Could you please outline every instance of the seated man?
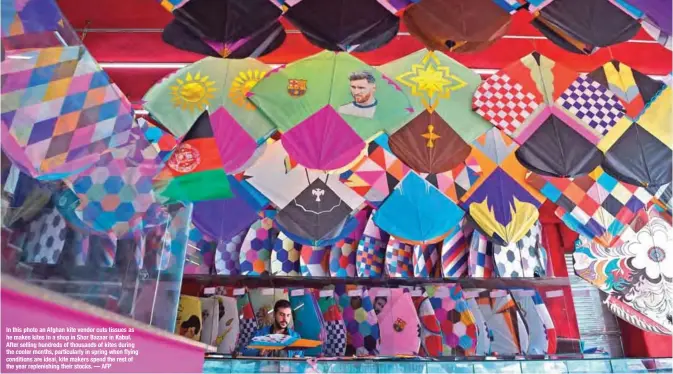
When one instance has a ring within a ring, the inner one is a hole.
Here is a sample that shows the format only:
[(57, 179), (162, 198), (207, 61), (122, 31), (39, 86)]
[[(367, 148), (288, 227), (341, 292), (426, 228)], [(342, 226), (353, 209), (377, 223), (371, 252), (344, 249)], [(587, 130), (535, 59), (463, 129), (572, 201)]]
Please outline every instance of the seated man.
[[(289, 327), (292, 320), (292, 312), (290, 303), (286, 300), (278, 300), (274, 306), (274, 324), (271, 326), (266, 326), (257, 330), (254, 336), (263, 336), (271, 334), (282, 334), (300, 338), (300, 335)], [(304, 357), (304, 351), (287, 350), (263, 350), (243, 348), (242, 355), (247, 356), (272, 357)]]

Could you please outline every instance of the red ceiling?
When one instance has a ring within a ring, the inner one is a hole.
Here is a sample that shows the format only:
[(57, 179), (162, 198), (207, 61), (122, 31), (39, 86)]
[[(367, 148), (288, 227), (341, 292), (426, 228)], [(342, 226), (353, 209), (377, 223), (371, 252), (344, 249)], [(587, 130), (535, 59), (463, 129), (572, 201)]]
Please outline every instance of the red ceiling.
[[(163, 43), (160, 31), (171, 19), (171, 15), (161, 7), (156, 0), (57, 0), (65, 16), (76, 29), (90, 28), (83, 42), (99, 62), (193, 62), (202, 57), (192, 53), (181, 51)], [(530, 38), (502, 38), (486, 51), (468, 54), (455, 54), (451, 56), (468, 67), (477, 68), (497, 69), (535, 50), (579, 71), (589, 71), (612, 59), (617, 59), (647, 74), (665, 75), (671, 71), (671, 52), (656, 44), (628, 42), (602, 49), (590, 56), (582, 56), (566, 52), (545, 39), (534, 39), (541, 36), (529, 23), (532, 16), (525, 12), (517, 12), (507, 35), (518, 37), (534, 37)], [(131, 69), (107, 68), (109, 75), (129, 97), (133, 101), (139, 100), (150, 86), (173, 69)], [(403, 56), (422, 48), (421, 44), (409, 35), (400, 35), (387, 45), (373, 52), (357, 54), (361, 59), (372, 65), (379, 65)], [(289, 33), (282, 47), (261, 59), (268, 63), (286, 63), (319, 52), (300, 34)], [(652, 39), (642, 31), (635, 39), (648, 41)], [(129, 32), (122, 29), (134, 29), (141, 32)], [(292, 30), (291, 25), (286, 24), (288, 30)]]

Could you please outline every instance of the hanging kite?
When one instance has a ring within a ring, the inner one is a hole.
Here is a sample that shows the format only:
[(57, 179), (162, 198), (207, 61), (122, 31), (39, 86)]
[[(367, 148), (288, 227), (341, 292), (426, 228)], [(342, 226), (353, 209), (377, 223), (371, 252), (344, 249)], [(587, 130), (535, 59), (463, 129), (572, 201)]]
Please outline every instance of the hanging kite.
[(247, 233), (247, 227), (246, 229), (238, 233), (229, 240), (225, 241), (221, 240), (217, 243), (215, 259), (214, 263), (215, 265), (216, 274), (221, 275), (238, 275), (240, 272), (240, 265), (239, 261), (240, 257), (240, 252), (244, 238)]
[(418, 39), (429, 49), (450, 52), (474, 52), (482, 50), (490, 46), (498, 39), (506, 34), (511, 18), (508, 12), (499, 6), (492, 0), (475, 0), (467, 2), (459, 0), (422, 0), (411, 5), (404, 11), (402, 18), (411, 35)]
[(367, 154), (349, 170), (341, 174), (340, 179), (344, 184), (363, 197), (368, 203), (374, 207), (378, 207), (408, 173), (411, 169), (403, 162), (393, 155), (388, 145), (388, 136), (383, 134), (367, 145)]
[(625, 110), (613, 93), (588, 77), (578, 77), (575, 72), (535, 52), (509, 65), (484, 81), (474, 94), (473, 109), (514, 139), (520, 146), (515, 155), (525, 167), (540, 174), (561, 177), (576, 176), (588, 173), (601, 163), (602, 155), (596, 145), (624, 115)]
[(342, 293), (338, 296), (339, 306), (343, 313), (343, 316), (347, 331), (347, 337), (346, 356), (376, 356), (379, 354), (380, 342), (380, 329), (374, 307), (367, 290), (360, 287), (347, 285)]
[(452, 228), (449, 234), (442, 243), (441, 250), (441, 268), (443, 277), (448, 278), (465, 277), (468, 273), (468, 261), (469, 253), (468, 249), (470, 245), (472, 236), (473, 229), (466, 224), (465, 217), (461, 222)]
[(268, 146), (264, 155), (251, 167), (245, 173), (246, 181), (266, 197), (278, 210), (274, 222), (291, 239), (312, 246), (322, 246), (332, 244), (348, 235), (357, 225), (357, 220), (350, 215), (358, 210), (365, 200), (340, 182), (337, 176), (309, 170), (303, 167), (295, 167), (288, 172), (283, 161), (288, 157), (280, 141)]
[(251, 189), (231, 176), (227, 176), (227, 180), (232, 191), (232, 197), (228, 199), (200, 201), (194, 203), (193, 221), (194, 225), (206, 234), (220, 241), (227, 241), (243, 230), (249, 228), (259, 217), (259, 212), (268, 205), (268, 201), (258, 199), (256, 195)]
[(640, 29), (640, 23), (622, 11), (610, 1), (606, 0), (595, 1), (573, 0), (554, 0), (545, 2), (535, 8), (532, 25), (551, 41), (560, 47), (571, 52), (583, 54), (592, 54), (600, 47), (606, 47), (629, 40), (635, 36)]
[(426, 287), (426, 291), (440, 325), (443, 337), (443, 356), (474, 356), (477, 341), (476, 322), (463, 296), (462, 288), (458, 285), (449, 285), (447, 286), (430, 286)]
[[(207, 56), (218, 57), (230, 59), (257, 58), (268, 54), (279, 48), (285, 40), (286, 36), (285, 30), (280, 22), (271, 20), (268, 24), (248, 35), (242, 36), (240, 30), (234, 30), (225, 37), (225, 41), (212, 39), (203, 35), (177, 18), (164, 27), (162, 34), (162, 41), (179, 49)], [(233, 23), (229, 19), (226, 24)], [(257, 19), (256, 15), (252, 19)]]
[(472, 156), (476, 158), (483, 174), (461, 198), (461, 206), (489, 239), (503, 246), (521, 240), (534, 224), (538, 217), (538, 208), (545, 199), (537, 191), (526, 184), (525, 179), (526, 169), (520, 164), (514, 152), (517, 147), (512, 140), (496, 128), (492, 128), (473, 143), (473, 149)]
[(300, 256), (302, 248), (302, 245), (291, 240), (281, 231), (275, 240), (273, 250), (271, 254), (270, 273), (277, 276), (296, 276), (301, 275), (300, 266)]
[(97, 162), (101, 156), (113, 149), (129, 144), (133, 118), (130, 104), (112, 83), (83, 46), (55, 47), (29, 50), (13, 53), (13, 57), (2, 62), (3, 87), (1, 116), (4, 135), (2, 139), (2, 148), (15, 165), (31, 176), (45, 180), (61, 179), (80, 172)]
[(404, 243), (392, 236), (390, 236), (386, 249), (385, 266), (385, 272), (388, 277), (395, 278), (409, 278), (413, 277), (413, 262), (412, 258), (414, 245)]
[(339, 301), (335, 296), (333, 290), (329, 289), (327, 290), (315, 290), (315, 294), (319, 295), (318, 303), (325, 322), (326, 336), (323, 346), (323, 352), (326, 357), (342, 357), (345, 355), (347, 340), (346, 327), (342, 313), (339, 307)]
[(673, 290), (671, 284), (673, 264), (671, 264), (673, 240), (670, 223), (654, 209), (649, 209), (646, 222), (638, 232), (627, 227), (626, 240), (616, 246), (605, 247), (581, 235), (575, 246), (575, 251), (573, 255), (575, 272), (582, 278), (594, 285), (611, 296), (613, 310), (621, 310), (618, 316), (642, 329), (660, 334), (670, 334), (673, 329), (673, 307), (670, 302)]
[(76, 176), (71, 177), (65, 180), (66, 184), (72, 189), (79, 201), (74, 211), (77, 219), (96, 232), (108, 234), (113, 241), (123, 236), (130, 230), (138, 229), (151, 224), (151, 220), (143, 221), (147, 213), (154, 205), (158, 205), (152, 187), (152, 178), (159, 170), (161, 161), (156, 150), (142, 134), (142, 129), (135, 123), (130, 138), (131, 142), (128, 146), (103, 154), (97, 162), (90, 168)]
[(268, 0), (251, 0), (243, 3), (232, 0), (187, 0), (175, 4), (174, 0), (161, 2), (165, 8), (171, 12), (175, 18), (174, 23), (182, 24), (194, 34), (208, 40), (224, 43), (233, 43), (252, 36), (258, 31), (278, 22), (281, 12), (277, 7)]
[(670, 143), (670, 129), (664, 129), (670, 124), (671, 116), (671, 87), (663, 86), (646, 105), (643, 111), (634, 119), (627, 117), (622, 118), (608, 135), (598, 143), (598, 147), (605, 152), (605, 158), (602, 164), (604, 170), (617, 179), (630, 184), (638, 186), (657, 188), (670, 183), (673, 178), (671, 171), (673, 154)]
[(421, 343), (419, 335), (420, 325), (419, 318), (410, 293), (406, 289), (378, 288), (376, 287), (369, 290), (369, 297), (373, 305), (377, 317), (381, 335), (381, 341), (379, 353), (382, 356), (393, 356), (397, 355), (414, 356), (418, 355)]
[(556, 353), (557, 338), (554, 324), (547, 308), (540, 294), (534, 290), (512, 290), (512, 296), (521, 312), (529, 334), (529, 344), (526, 353), (530, 355), (543, 355)]
[(366, 277), (377, 278), (382, 276), (384, 271), (384, 259), (386, 255), (386, 251), (389, 235), (377, 227), (372, 219), (376, 212), (372, 212), (372, 214), (368, 220), (358, 246), (356, 254), (357, 274), (358, 277)]
[(364, 233), (368, 219), (369, 211), (364, 209), (354, 215), (357, 222), (357, 226), (349, 235), (332, 246), (330, 253), (329, 268), (331, 277), (356, 277), (356, 256), (359, 243)]
[(525, 178), (529, 185), (541, 192), (548, 198), (559, 206), (555, 213), (571, 229), (603, 246), (610, 247), (614, 246), (639, 212), (646, 208), (653, 197), (646, 189), (618, 181), (599, 168), (588, 175), (570, 179), (545, 177), (531, 173)]
[(439, 321), (435, 315), (433, 307), (426, 293), (422, 290), (413, 290), (412, 293), (418, 293), (420, 296), (413, 296), (413, 301), (417, 310), (418, 317), (420, 321), (421, 355), (428, 357), (439, 357), (442, 355), (443, 347), (443, 337)]
[(278, 4), (284, 12), (283, 16), (302, 32), (309, 42), (320, 48), (333, 51), (364, 52), (376, 49), (388, 43), (396, 37), (399, 27), (399, 19), (377, 0), (338, 0), (326, 2), (319, 0), (269, 0)]
[(513, 277), (543, 277), (546, 273), (546, 264), (544, 260), (546, 257), (545, 250), (541, 246), (541, 228), (539, 220), (521, 240), (515, 243), (511, 243), (507, 246), (493, 245), (493, 255), (496, 273), (502, 278)]
[(397, 130), (401, 122), (412, 110), (407, 97), (396, 83), (356, 58), (348, 54), (325, 51), (279, 68), (267, 74), (265, 78), (252, 89), (249, 95), (250, 99), (267, 117), (272, 118), (275, 124), (283, 134), (281, 141), (291, 158), (306, 168), (325, 171), (342, 169), (357, 159), (364, 150), (366, 142), (382, 131), (391, 132)]
[(464, 211), (437, 189), (414, 172), (410, 172), (402, 181), (374, 215), (374, 221), (379, 228), (405, 242), (420, 244), (431, 244), (442, 240), (449, 232), (464, 217)]
[[(327, 339), (326, 323), (315, 295), (310, 289), (300, 289), (290, 289), (290, 302), (294, 319), (294, 330), (304, 339), (317, 340), (323, 342)], [(305, 355), (310, 356), (318, 356), (322, 354), (323, 350), (322, 345), (317, 347), (305, 350)]]
[(229, 163), (229, 157), (236, 155), (234, 163), (228, 164), (227, 172), (234, 170), (252, 156), (258, 144), (262, 143), (274, 131), (274, 127), (263, 114), (258, 111), (246, 98), (251, 88), (267, 74), (268, 66), (254, 59), (238, 60), (228, 60), (206, 57), (175, 72), (151, 88), (143, 99), (145, 109), (176, 137), (183, 137), (205, 111), (212, 116), (217, 112), (217, 125), (213, 127), (214, 135), (221, 153)]
[(266, 217), (262, 217), (252, 224), (243, 240), (243, 243), (240, 250), (240, 273), (243, 275), (257, 276), (268, 275), (271, 269), (271, 255), (278, 232), (273, 227), (273, 219)]
[(415, 112), (405, 118), (406, 125), (390, 136), (389, 144), (393, 153), (414, 170), (423, 173), (441, 173), (453, 169), (466, 159), (470, 153), (470, 143), (490, 128), (489, 123), (469, 109), (472, 96), (481, 79), (477, 74), (440, 52), (423, 50), (382, 66), (380, 70), (401, 85), (403, 92), (409, 96)]
[(529, 344), (528, 330), (516, 303), (508, 292), (503, 290), (494, 290), (490, 292), (486, 291), (479, 295), (476, 300), (480, 310), (485, 319), (492, 337), (489, 354), (502, 355), (513, 355), (527, 353)]

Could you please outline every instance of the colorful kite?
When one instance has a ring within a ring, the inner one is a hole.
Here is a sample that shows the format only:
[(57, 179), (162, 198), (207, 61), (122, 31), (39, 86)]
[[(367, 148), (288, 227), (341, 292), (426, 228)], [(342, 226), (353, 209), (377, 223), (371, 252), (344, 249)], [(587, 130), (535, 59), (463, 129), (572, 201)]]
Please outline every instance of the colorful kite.
[(409, 6), (404, 12), (402, 18), (410, 33), (424, 44), (428, 49), (452, 52), (474, 52), (482, 50), (493, 44), (496, 40), (505, 35), (509, 26), (511, 18), (508, 12), (491, 0), (474, 0), (467, 2), (459, 0), (423, 0)]
[(268, 117), (273, 119), (274, 123), (283, 134), (281, 141), (292, 159), (306, 168), (325, 171), (342, 169), (357, 159), (364, 150), (366, 142), (382, 131), (393, 132), (400, 126), (401, 122), (413, 110), (406, 96), (398, 85), (375, 69), (347, 53), (336, 53), (325, 51), (278, 68), (268, 73), (264, 79), (253, 88), (249, 96), (251, 101)]
[(601, 168), (597, 169), (588, 175), (575, 178), (558, 178), (544, 177), (531, 173), (525, 178), (530, 186), (540, 191), (548, 198), (559, 206), (554, 213), (560, 218), (573, 230), (603, 246), (610, 247), (614, 246), (639, 212), (646, 208), (652, 199), (651, 195), (646, 189), (618, 181), (605, 172)]
[(374, 221), (378, 227), (402, 241), (417, 244), (431, 244), (443, 240), (452, 228), (460, 222), (464, 215), (464, 211), (437, 189), (414, 172), (410, 172), (402, 181), (374, 215)]
[(601, 163), (602, 155), (596, 145), (624, 115), (624, 109), (613, 93), (588, 77), (578, 77), (575, 72), (535, 52), (509, 65), (484, 81), (474, 95), (473, 106), (474, 110), (514, 139), (521, 146), (516, 152), (516, 157), (527, 168), (540, 174), (561, 177), (571, 177), (588, 173)]
[(268, 146), (264, 155), (251, 167), (245, 173), (246, 181), (267, 198), (279, 210), (274, 219), (276, 224), (291, 239), (312, 246), (322, 246), (332, 244), (348, 235), (357, 226), (357, 221), (351, 216), (363, 205), (364, 199), (340, 182), (337, 176), (309, 170), (303, 167), (295, 167), (288, 171), (284, 162), (288, 156), (280, 141)]
[(518, 148), (512, 140), (496, 128), (492, 128), (472, 144), (473, 148), (472, 156), (476, 158), (482, 172), (482, 175), (461, 198), (461, 206), (489, 239), (501, 245), (505, 245), (521, 240), (534, 224), (538, 217), (538, 208), (545, 199), (537, 191), (526, 184), (525, 180), (526, 170), (519, 162), (514, 151)]
[(640, 23), (622, 11), (610, 1), (558, 0), (542, 0), (529, 1), (535, 6), (531, 10), (535, 16), (532, 25), (551, 41), (561, 48), (571, 52), (583, 54), (590, 54), (594, 52), (600, 47), (606, 47), (629, 40), (635, 36), (640, 29)]
[(391, 135), (389, 142), (392, 152), (414, 170), (423, 173), (441, 173), (453, 169), (466, 159), (470, 153), (470, 143), (490, 128), (489, 123), (470, 109), (470, 103), (475, 90), (481, 82), (479, 75), (440, 52), (423, 50), (382, 66), (380, 70), (400, 84), (404, 93), (408, 95), (415, 111), (406, 118), (404, 127)]
[(369, 297), (372, 303), (377, 317), (381, 335), (381, 341), (379, 354), (383, 356), (408, 355), (414, 356), (418, 355), (421, 343), (419, 335), (420, 323), (418, 315), (410, 293), (406, 289), (378, 288), (369, 289)]
[(3, 132), (2, 147), (14, 164), (28, 174), (39, 179), (61, 179), (80, 172), (91, 166), (112, 149), (123, 147), (129, 143), (133, 118), (130, 104), (112, 83), (83, 46), (30, 49), (15, 53), (12, 58), (2, 62), (2, 75), (3, 83), (1, 119)]
[(575, 272), (582, 278), (594, 285), (611, 296), (611, 309), (617, 311), (618, 316), (642, 329), (657, 333), (670, 335), (673, 330), (673, 308), (671, 304), (671, 284), (673, 264), (671, 265), (673, 240), (671, 233), (671, 224), (654, 209), (650, 209), (647, 218), (640, 230), (633, 230), (629, 225), (625, 239), (620, 245), (605, 247), (583, 236), (576, 242), (575, 251), (573, 255)]

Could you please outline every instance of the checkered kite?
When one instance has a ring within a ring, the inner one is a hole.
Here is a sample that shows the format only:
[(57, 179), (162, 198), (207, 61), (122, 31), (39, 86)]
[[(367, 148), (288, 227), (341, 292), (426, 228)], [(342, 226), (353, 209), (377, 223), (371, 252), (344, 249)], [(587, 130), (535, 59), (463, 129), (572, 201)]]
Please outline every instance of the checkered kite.
[(603, 157), (596, 145), (624, 115), (625, 110), (613, 93), (589, 77), (578, 77), (575, 72), (537, 53), (532, 53), (513, 63), (491, 76), (477, 89), (473, 99), (473, 109), (514, 139), (521, 146), (516, 152), (517, 159), (529, 169), (539, 174), (560, 177), (570, 177), (586, 174), (600, 164)]

